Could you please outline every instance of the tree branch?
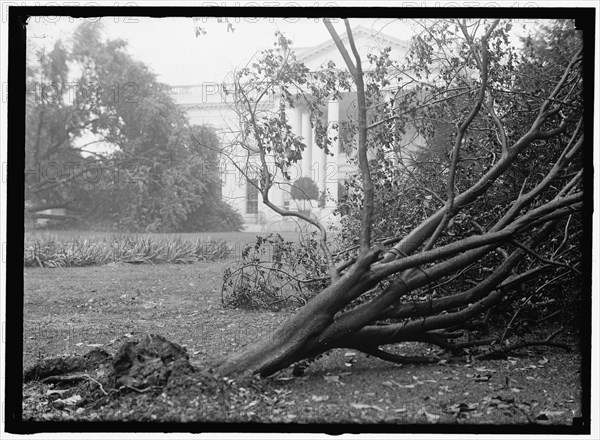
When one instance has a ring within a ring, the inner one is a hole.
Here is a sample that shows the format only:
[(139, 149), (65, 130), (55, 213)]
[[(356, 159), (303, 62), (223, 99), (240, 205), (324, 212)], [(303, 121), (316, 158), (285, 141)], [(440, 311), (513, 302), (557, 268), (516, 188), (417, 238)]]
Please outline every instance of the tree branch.
[(332, 37), (348, 68), (352, 74), (357, 89), (358, 121), (358, 151), (359, 167), (361, 172), (363, 187), (363, 203), (361, 224), (360, 251), (361, 254), (366, 254), (369, 250), (371, 246), (371, 233), (374, 205), (374, 189), (371, 177), (367, 153), (367, 108), (363, 74), (360, 56), (355, 45), (350, 25), (347, 19), (344, 20), (347, 33), (356, 64), (352, 63), (350, 56), (347, 51), (337, 33), (327, 18), (324, 22), (327, 29)]
[[(459, 161), (460, 153), (460, 148), (464, 140), (465, 133), (480, 110), (485, 97), (488, 80), (489, 57), (487, 45), (489, 36), (499, 22), (499, 19), (494, 21), (481, 41), (481, 48), (482, 56), (479, 62), (479, 66), (481, 73), (481, 83), (477, 100), (466, 119), (459, 125), (457, 134), (452, 152), (450, 168), (447, 180), (446, 197), (447, 197), (444, 209), (444, 214), (442, 219), (424, 247), (424, 251), (430, 249), (446, 227), (449, 221), (455, 214), (454, 210), (456, 169)], [(468, 35), (465, 24), (461, 23), (460, 25), (475, 57), (477, 56), (472, 39)]]

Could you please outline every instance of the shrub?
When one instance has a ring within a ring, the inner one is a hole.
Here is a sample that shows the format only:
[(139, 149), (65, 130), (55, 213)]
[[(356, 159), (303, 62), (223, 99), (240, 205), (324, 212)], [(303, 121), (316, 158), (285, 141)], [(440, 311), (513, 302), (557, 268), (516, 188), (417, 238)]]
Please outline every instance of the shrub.
[(258, 236), (255, 243), (246, 245), (242, 252), (242, 260), (234, 267), (225, 269), (222, 290), (222, 304), (227, 307), (251, 309), (280, 309), (288, 306), (303, 305), (325, 287), (329, 284), (327, 266), (324, 257), (320, 251), (315, 231), (305, 237), (299, 242), (286, 241), (278, 234), (271, 233), (266, 237)]
[(319, 191), (317, 186), (315, 182), (309, 177), (301, 177), (291, 186), (291, 197), (295, 200), (317, 200), (319, 196)]
[(227, 258), (232, 252), (231, 245), (223, 240), (210, 238), (205, 239), (185, 240), (178, 238), (164, 238), (156, 240), (150, 236), (137, 235), (119, 236), (98, 239), (76, 238), (61, 240), (52, 235), (34, 236), (25, 242), (24, 267), (79, 267), (119, 262), (138, 264), (157, 263), (191, 263), (199, 261), (211, 261)]

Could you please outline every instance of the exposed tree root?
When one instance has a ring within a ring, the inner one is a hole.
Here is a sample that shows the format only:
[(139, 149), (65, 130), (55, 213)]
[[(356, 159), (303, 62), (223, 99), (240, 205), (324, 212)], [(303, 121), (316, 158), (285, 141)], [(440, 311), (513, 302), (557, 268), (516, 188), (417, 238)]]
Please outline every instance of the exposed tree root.
[(101, 383), (87, 374), (78, 374), (74, 375), (67, 375), (59, 376), (61, 375), (47, 377), (41, 380), (41, 382), (48, 383), (61, 383), (76, 382), (80, 381), (85, 380), (95, 383), (97, 385), (104, 395), (108, 395)]

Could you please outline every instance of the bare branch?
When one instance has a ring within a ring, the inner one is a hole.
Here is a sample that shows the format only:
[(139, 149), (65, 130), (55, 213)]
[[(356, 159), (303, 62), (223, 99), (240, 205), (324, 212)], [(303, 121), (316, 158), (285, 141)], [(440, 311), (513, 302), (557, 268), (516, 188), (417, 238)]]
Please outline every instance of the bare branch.
[(421, 110), (426, 108), (443, 102), (452, 100), (456, 98), (470, 93), (472, 89), (468, 89), (468, 90), (434, 101), (423, 103), (425, 104), (415, 107), (413, 107), (407, 110), (372, 123), (366, 128), (369, 130), (375, 128), (381, 125), (396, 119), (398, 119), (416, 110)]
[(494, 109), (494, 97), (492, 92), (490, 89), (489, 94), (490, 98), (488, 102), (488, 111), (494, 122), (498, 131), (497, 135), (502, 149), (502, 156), (508, 156), (508, 142), (504, 126), (501, 121), (498, 117)]
[(533, 256), (541, 262), (550, 265), (562, 267), (574, 272), (581, 277), (581, 272), (573, 267), (570, 266), (564, 263), (559, 262), (544, 258), (536, 252), (525, 245), (515, 240), (511, 240), (511, 243), (518, 247), (522, 248), (524, 250), (528, 253)]
[(328, 19), (324, 19), (323, 22), (334, 42), (344, 61), (353, 78), (356, 74), (356, 67), (353, 62), (351, 58), (343, 44), (337, 32), (331, 23)]
[(353, 77), (357, 89), (358, 119), (358, 149), (359, 167), (361, 172), (363, 188), (363, 202), (361, 227), (360, 248), (361, 254), (366, 254), (369, 250), (371, 246), (371, 233), (374, 205), (374, 189), (369, 168), (369, 163), (367, 155), (367, 110), (364, 81), (361, 60), (355, 45), (350, 25), (347, 19), (344, 19), (347, 33), (356, 64), (353, 63), (348, 53), (336, 31), (328, 20), (323, 20), (326, 26)]

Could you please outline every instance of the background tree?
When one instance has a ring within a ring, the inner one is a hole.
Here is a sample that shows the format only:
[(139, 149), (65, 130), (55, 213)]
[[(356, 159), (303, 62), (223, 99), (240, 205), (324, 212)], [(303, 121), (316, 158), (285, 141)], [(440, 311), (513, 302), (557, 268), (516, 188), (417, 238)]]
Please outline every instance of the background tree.
[[(76, 31), (71, 42), (58, 41), (49, 53), (31, 48), (28, 60), (27, 80), (31, 91), (27, 98), (26, 163), (26, 197), (31, 218), (69, 219), (80, 224), (99, 224), (105, 227), (132, 230), (163, 231), (196, 228), (238, 229), (241, 224), (240, 217), (220, 199), (220, 178), (217, 167), (219, 142), (214, 132), (205, 127), (191, 127), (170, 96), (169, 87), (158, 82), (155, 74), (127, 53), (125, 41), (119, 40), (102, 40), (100, 23), (83, 23)], [(42, 213), (49, 208), (61, 208), (67, 210), (64, 215)], [(194, 136), (212, 145), (212, 149), (204, 149), (194, 140)]]
[[(416, 36), (403, 66), (389, 60), (389, 50), (370, 58), (367, 68), (356, 48), (349, 22), (344, 20), (349, 42), (346, 48), (330, 21), (324, 22), (345, 62), (352, 83), (331, 64), (324, 71), (308, 73), (289, 50), (291, 42), (279, 36), (276, 49), (263, 52), (260, 59), (245, 68), (235, 81), (234, 100), (240, 111), (240, 140), (238, 145), (253, 153), (260, 177), (258, 186), (266, 205), (280, 212), (269, 200), (269, 191), (278, 177), (286, 180), (286, 167), (300, 158), (303, 145), (292, 133), (283, 110), (301, 99), (314, 109), (313, 124), (319, 133), (319, 106), (330, 96), (345, 88), (357, 92), (356, 132), (358, 136), (356, 195), (355, 205), (361, 212), (353, 248), (342, 254), (343, 262), (329, 254), (330, 284), (266, 338), (246, 346), (221, 360), (217, 369), (225, 375), (249, 371), (267, 376), (301, 359), (310, 358), (337, 347), (352, 348), (394, 362), (418, 361), (437, 362), (438, 358), (407, 358), (387, 347), (402, 341), (420, 341), (452, 351), (487, 344), (492, 352), (539, 344), (553, 345), (554, 332), (542, 340), (506, 344), (506, 332), (491, 338), (453, 342), (503, 301), (515, 301), (515, 293), (549, 273), (551, 278), (542, 286), (550, 286), (558, 279), (570, 276), (582, 280), (577, 260), (583, 201), (583, 168), (581, 156), (584, 145), (581, 41), (573, 37), (566, 61), (550, 71), (535, 95), (522, 78), (532, 74), (543, 59), (514, 47), (509, 38), (512, 22), (500, 20), (487, 21), (445, 20), (423, 23), (423, 32)], [(414, 126), (430, 144), (437, 143), (446, 154), (436, 159), (437, 176), (424, 172), (425, 161), (403, 163), (401, 139)], [(385, 187), (391, 214), (404, 219), (390, 227), (390, 236), (382, 240), (374, 224), (377, 184)], [(413, 185), (415, 194), (425, 194), (414, 218), (400, 210), (416, 200), (404, 197), (407, 183)], [(265, 98), (274, 94), (282, 103), (278, 112), (263, 113)], [(387, 177), (399, 163), (403, 172), (398, 186)], [(323, 253), (329, 252), (323, 227), (315, 221), (321, 232)], [(396, 91), (388, 101), (384, 99), (386, 87)], [(325, 134), (317, 143), (326, 150), (328, 145)], [(434, 114), (445, 119), (433, 125)], [(541, 153), (545, 159), (534, 160)]]
[(299, 200), (303, 201), (303, 211), (307, 211), (305, 203), (307, 201), (314, 200), (316, 201), (319, 197), (319, 193), (318, 188), (315, 182), (309, 177), (300, 177), (291, 187), (290, 194), (293, 200)]

